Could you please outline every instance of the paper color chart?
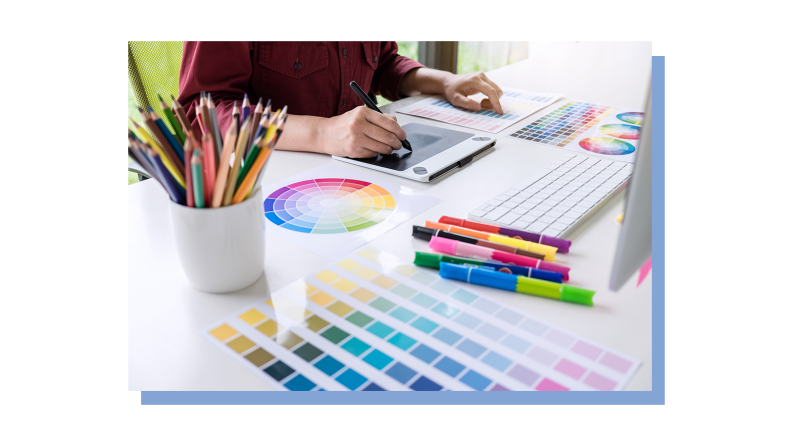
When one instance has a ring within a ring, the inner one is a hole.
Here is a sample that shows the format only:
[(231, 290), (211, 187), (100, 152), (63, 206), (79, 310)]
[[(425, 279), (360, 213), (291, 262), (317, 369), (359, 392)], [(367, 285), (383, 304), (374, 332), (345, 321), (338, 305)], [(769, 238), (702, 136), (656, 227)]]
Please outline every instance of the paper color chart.
[(434, 270), (419, 268), (392, 255), (366, 248), (335, 262), (206, 328), (201, 335), (276, 389), (300, 391), (345, 390), (377, 391), (390, 390), (440, 391), (447, 390), (507, 391), (511, 390), (565, 391), (570, 390), (619, 390), (627, 383), (640, 364), (637, 360), (501, 304), (454, 281), (440, 278)]
[(389, 216), (396, 206), (394, 197), (384, 188), (366, 181), (338, 178), (323, 178), (297, 182), (276, 190), (265, 199), (264, 206), (266, 219), (283, 228), (300, 232), (318, 234), (334, 234), (355, 231), (375, 225)]
[(570, 101), (509, 135), (509, 137), (552, 146), (587, 154), (593, 153), (621, 161), (634, 163), (640, 127), (633, 123), (642, 122), (643, 113), (633, 111), (625, 108), (581, 102)]
[[(431, 97), (402, 108), (398, 112), (427, 118), (489, 132), (498, 132), (531, 114), (551, 104), (559, 98), (562, 94), (538, 93), (515, 89), (505, 89), (503, 96), (499, 98), (504, 114), (500, 115), (491, 109), (485, 109), (475, 112), (453, 106), (440, 96)], [(478, 93), (470, 98), (480, 102), (485, 96)]]

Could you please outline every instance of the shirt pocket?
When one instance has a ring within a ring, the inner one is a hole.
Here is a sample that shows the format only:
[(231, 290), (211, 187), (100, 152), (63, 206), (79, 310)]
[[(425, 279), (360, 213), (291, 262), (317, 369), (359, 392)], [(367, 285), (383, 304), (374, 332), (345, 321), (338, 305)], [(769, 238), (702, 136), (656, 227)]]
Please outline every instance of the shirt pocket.
[(290, 114), (307, 115), (325, 117), (332, 116), (328, 92), (329, 70), (329, 50), (324, 42), (260, 42), (258, 50), (258, 61), (259, 69), (255, 70), (253, 81), (256, 85), (256, 90), (261, 92), (261, 96), (272, 100), (273, 110), (288, 105)]
[(328, 50), (323, 42), (264, 42), (260, 45), (259, 58), (259, 65), (293, 78), (299, 79), (329, 66)]
[(379, 60), (379, 55), (381, 47), (381, 42), (363, 42), (364, 52), (364, 57), (366, 62), (372, 69), (376, 70), (378, 66)]

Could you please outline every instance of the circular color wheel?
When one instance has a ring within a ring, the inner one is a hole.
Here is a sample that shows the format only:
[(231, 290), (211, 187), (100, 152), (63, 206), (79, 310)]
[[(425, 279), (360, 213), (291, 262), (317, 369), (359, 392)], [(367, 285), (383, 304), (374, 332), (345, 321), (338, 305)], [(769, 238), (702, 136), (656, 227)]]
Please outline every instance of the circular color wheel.
[(590, 152), (607, 155), (625, 155), (633, 153), (635, 151), (635, 147), (631, 144), (617, 139), (604, 137), (596, 137), (592, 138), (586, 138), (580, 141), (579, 145), (584, 149)]
[(630, 124), (639, 125), (639, 126), (643, 125), (644, 113), (642, 112), (629, 112), (627, 113), (622, 113), (615, 116), (620, 120), (626, 122)]
[(273, 223), (283, 228), (299, 232), (317, 234), (334, 234), (350, 232), (370, 227), (386, 219), (395, 208), (395, 199), (387, 190), (373, 183), (351, 179), (323, 178), (294, 183), (276, 190), (265, 199), (264, 206), (265, 217)]
[(599, 131), (613, 137), (618, 138), (636, 140), (639, 138), (640, 132), (640, 127), (632, 125), (622, 124), (607, 124), (599, 127)]

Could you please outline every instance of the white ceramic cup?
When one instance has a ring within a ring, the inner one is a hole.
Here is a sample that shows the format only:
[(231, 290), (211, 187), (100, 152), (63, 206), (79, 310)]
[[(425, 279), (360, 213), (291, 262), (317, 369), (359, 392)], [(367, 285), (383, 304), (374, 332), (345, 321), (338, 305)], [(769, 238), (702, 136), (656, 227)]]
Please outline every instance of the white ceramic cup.
[(246, 288), (258, 280), (264, 270), (264, 223), (262, 194), (260, 187), (255, 194), (239, 204), (215, 208), (197, 208), (184, 206), (169, 200), (170, 215), (177, 251), (185, 274), (189, 282), (197, 289), (212, 293), (227, 293)]

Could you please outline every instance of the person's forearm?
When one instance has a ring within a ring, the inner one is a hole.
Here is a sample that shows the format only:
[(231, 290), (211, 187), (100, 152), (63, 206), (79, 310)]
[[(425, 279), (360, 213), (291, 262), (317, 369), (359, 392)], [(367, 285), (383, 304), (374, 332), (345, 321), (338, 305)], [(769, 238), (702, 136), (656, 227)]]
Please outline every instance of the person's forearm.
[(453, 75), (449, 72), (427, 68), (418, 68), (408, 72), (402, 79), (399, 88), (400, 95), (404, 97), (413, 96), (419, 94), (440, 94), (444, 93), (446, 83)]
[(321, 143), (320, 132), (320, 124), (325, 118), (311, 116), (289, 115), (287, 120), (284, 126), (282, 135), (276, 147), (277, 150), (312, 152), (324, 153), (323, 147)]

